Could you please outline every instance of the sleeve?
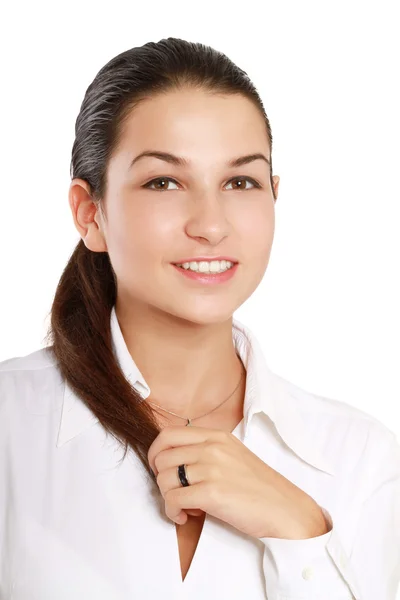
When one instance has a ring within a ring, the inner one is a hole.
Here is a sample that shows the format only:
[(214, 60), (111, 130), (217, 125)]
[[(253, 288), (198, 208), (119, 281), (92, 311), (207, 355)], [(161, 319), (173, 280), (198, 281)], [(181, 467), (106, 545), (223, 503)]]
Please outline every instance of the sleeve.
[(339, 534), (329, 512), (322, 507), (324, 514), (332, 528), (328, 533), (314, 538), (295, 540), (275, 538), (259, 538), (265, 545), (263, 560), (263, 566), (268, 600), (351, 600), (400, 600), (396, 593), (399, 589), (400, 577), (400, 447), (395, 435), (390, 432), (390, 436), (386, 437), (384, 450), (370, 479), (369, 492), (355, 517), (358, 521), (352, 547), (349, 553), (344, 552)]

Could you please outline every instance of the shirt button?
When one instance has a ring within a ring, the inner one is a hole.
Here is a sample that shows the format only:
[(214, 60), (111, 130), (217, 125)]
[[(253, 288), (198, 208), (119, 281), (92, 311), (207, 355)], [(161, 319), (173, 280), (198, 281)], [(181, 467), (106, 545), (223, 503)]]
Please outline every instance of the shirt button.
[(302, 574), (303, 579), (308, 580), (312, 579), (312, 578), (314, 574), (312, 567), (308, 567), (303, 569)]

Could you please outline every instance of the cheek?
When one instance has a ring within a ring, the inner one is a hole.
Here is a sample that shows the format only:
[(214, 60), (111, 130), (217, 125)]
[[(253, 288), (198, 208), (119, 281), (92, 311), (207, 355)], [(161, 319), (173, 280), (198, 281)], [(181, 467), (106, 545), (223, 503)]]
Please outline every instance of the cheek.
[(171, 252), (173, 239), (173, 228), (170, 220), (150, 210), (143, 209), (139, 210), (121, 211), (110, 218), (107, 234), (107, 245), (111, 261), (116, 272), (126, 273), (130, 271), (131, 275), (142, 272), (152, 270), (170, 257), (167, 252)]
[(245, 215), (243, 215), (240, 223), (240, 250), (246, 267), (243, 272), (245, 273), (248, 281), (249, 288), (245, 290), (246, 296), (256, 289), (263, 278), (268, 266), (274, 236), (275, 222), (274, 211), (264, 207), (260, 207), (259, 210), (250, 211)]
[(240, 234), (244, 256), (245, 256), (257, 261), (258, 257), (260, 262), (264, 262), (269, 255), (274, 236), (275, 224), (275, 218), (274, 211), (264, 209), (256, 211), (250, 211), (241, 217), (240, 224)]

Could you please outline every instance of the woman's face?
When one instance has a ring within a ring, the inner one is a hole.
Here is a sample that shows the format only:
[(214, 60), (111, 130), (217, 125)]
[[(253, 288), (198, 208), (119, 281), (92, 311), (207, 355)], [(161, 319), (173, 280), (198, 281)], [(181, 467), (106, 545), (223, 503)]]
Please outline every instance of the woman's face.
[[(141, 102), (131, 114), (119, 145), (110, 161), (107, 176), (107, 191), (103, 206), (106, 220), (97, 212), (95, 219), (117, 278), (119, 302), (147, 314), (163, 313), (199, 324), (216, 323), (228, 320), (234, 312), (257, 288), (267, 268), (274, 234), (275, 204), (270, 181), (270, 165), (260, 158), (239, 166), (229, 166), (229, 161), (246, 155), (260, 153), (269, 159), (270, 151), (264, 121), (250, 101), (239, 95), (219, 96), (196, 90), (186, 90), (157, 96)], [(188, 259), (228, 256), (238, 263), (233, 276), (224, 282), (210, 284), (198, 279), (188, 278), (176, 264)], [(154, 157), (142, 157), (131, 166), (132, 161), (144, 151), (164, 152), (185, 159), (186, 166)], [(276, 196), (280, 177), (274, 176)]]

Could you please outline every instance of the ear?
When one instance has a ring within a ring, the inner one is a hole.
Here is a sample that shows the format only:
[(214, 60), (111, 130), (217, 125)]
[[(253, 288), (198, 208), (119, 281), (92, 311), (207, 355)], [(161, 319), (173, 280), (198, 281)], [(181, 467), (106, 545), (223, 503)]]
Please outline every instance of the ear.
[(84, 242), (87, 248), (95, 252), (107, 252), (107, 246), (101, 226), (101, 215), (99, 207), (92, 198), (89, 185), (85, 180), (77, 178), (72, 180), (69, 191), (69, 202), (75, 226)]
[(275, 197), (275, 204), (278, 198), (278, 193), (280, 178), (278, 175), (274, 175), (272, 178), (273, 182), (273, 186)]

